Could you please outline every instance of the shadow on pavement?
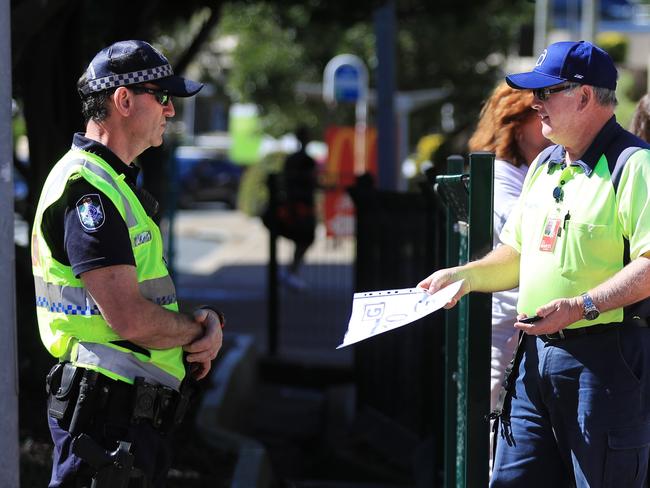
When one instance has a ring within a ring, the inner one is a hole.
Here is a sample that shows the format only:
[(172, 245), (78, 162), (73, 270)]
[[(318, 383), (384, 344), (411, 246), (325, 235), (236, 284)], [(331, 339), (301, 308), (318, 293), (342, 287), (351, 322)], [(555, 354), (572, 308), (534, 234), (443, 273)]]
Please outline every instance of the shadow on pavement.
[[(327, 488), (407, 486), (408, 475), (374, 450), (360, 430), (355, 431), (356, 413), (353, 348), (335, 349), (342, 341), (351, 309), (353, 289), (353, 263), (312, 263), (303, 267), (302, 277), (308, 286), (299, 292), (279, 285), (278, 352), (272, 356), (268, 354), (267, 274), (265, 265), (245, 264), (225, 265), (211, 275), (177, 274), (175, 280), (181, 305), (187, 311), (200, 304), (211, 304), (223, 311), (227, 318), (223, 348), (215, 363), (212, 380), (215, 385), (203, 414), (225, 448), (242, 436), (249, 452), (254, 445), (264, 446), (270, 467), (256, 459), (240, 459), (240, 464), (248, 462), (247, 473), (250, 486)], [(251, 476), (250, 470), (269, 470), (269, 475)]]

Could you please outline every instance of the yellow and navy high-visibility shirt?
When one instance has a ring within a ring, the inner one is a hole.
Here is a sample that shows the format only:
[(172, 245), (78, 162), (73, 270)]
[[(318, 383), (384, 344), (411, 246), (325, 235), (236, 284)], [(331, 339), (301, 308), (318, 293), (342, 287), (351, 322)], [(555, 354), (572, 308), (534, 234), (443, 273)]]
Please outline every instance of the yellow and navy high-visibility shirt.
[(73, 147), (53, 168), (45, 183), (38, 205), (32, 235), (32, 262), (35, 281), (38, 320), (41, 338), (48, 351), (57, 358), (68, 359), (77, 365), (98, 371), (114, 379), (132, 383), (137, 376), (142, 376), (153, 382), (177, 389), (185, 374), (180, 346), (164, 350), (148, 350), (122, 340), (105, 321), (96, 304), (69, 263), (62, 263), (54, 256), (41, 227), (45, 211), (62, 198), (68, 182), (81, 178), (98, 190), (96, 194), (87, 195), (77, 206), (78, 216), (83, 225), (91, 229), (102, 223), (102, 209), (96, 196), (104, 196), (117, 209), (127, 228), (140, 290), (144, 297), (170, 310), (178, 311), (175, 290), (164, 261), (162, 241), (159, 229), (146, 212), (131, 186), (125, 182), (125, 176), (96, 154)]
[[(109, 198), (79, 175), (74, 175), (67, 183), (61, 198), (47, 208), (44, 212), (41, 225), (41, 229), (54, 259), (63, 264), (70, 265), (75, 275), (78, 276), (87, 271), (103, 267), (117, 265), (136, 265), (126, 223), (115, 206)], [(124, 179), (132, 188), (136, 188), (139, 169), (134, 164), (126, 165), (107, 147), (78, 133), (74, 135), (72, 146), (97, 155), (106, 162), (119, 174), (124, 174)], [(101, 215), (97, 222), (84, 222), (90, 215), (83, 215), (84, 201), (88, 196), (93, 201)], [(141, 196), (142, 190), (137, 188), (136, 194), (151, 217), (155, 216), (154, 209), (149, 209)]]
[[(612, 117), (604, 126), (580, 160), (565, 165), (565, 149), (561, 146), (553, 146), (539, 155), (527, 175), (520, 198), (502, 232), (501, 239), (520, 253), (519, 296), (517, 310), (530, 316), (534, 315), (537, 308), (555, 299), (580, 295), (610, 278), (619, 271), (630, 261), (650, 251), (650, 145), (626, 131)], [(650, 317), (648, 299), (628, 307), (615, 309), (603, 313), (594, 321), (579, 320), (568, 327), (577, 328), (596, 324), (620, 322), (631, 316)], [(548, 240), (548, 236), (557, 222), (558, 227), (556, 239)]]

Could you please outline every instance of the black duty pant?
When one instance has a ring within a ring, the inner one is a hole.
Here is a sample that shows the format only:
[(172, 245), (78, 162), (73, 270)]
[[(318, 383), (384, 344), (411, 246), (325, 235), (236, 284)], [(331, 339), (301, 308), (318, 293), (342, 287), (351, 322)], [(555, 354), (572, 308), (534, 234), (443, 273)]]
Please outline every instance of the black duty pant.
[[(130, 480), (129, 488), (161, 488), (165, 486), (165, 482), (171, 462), (172, 446), (171, 434), (164, 434), (157, 430), (147, 421), (135, 424), (130, 423), (130, 412), (116, 410), (113, 402), (112, 408), (98, 409), (86, 426), (80, 430), (89, 435), (92, 439), (110, 453), (118, 448), (119, 441), (131, 442), (130, 452), (134, 455), (134, 466), (143, 475)], [(51, 417), (47, 417), (54, 446), (52, 475), (49, 488), (83, 488), (91, 486), (94, 469), (71, 451), (72, 437), (65, 424)], [(125, 411), (128, 408), (128, 402), (124, 402)]]

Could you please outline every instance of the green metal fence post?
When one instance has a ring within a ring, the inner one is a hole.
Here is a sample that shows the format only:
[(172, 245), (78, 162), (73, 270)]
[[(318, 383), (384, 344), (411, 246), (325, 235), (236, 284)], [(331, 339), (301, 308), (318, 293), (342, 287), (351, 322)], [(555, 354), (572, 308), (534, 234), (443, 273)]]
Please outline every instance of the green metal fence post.
[[(444, 413), (445, 417), (444, 438), (444, 488), (454, 488), (456, 484), (456, 453), (457, 445), (456, 441), (457, 415), (457, 395), (458, 391), (457, 374), (458, 308), (447, 310), (445, 326), (445, 402)], [(458, 266), (459, 258), (459, 240), (458, 225), (454, 218), (452, 210), (447, 208), (446, 215), (447, 219), (446, 230), (446, 267)], [(464, 159), (460, 156), (454, 155), (447, 158), (447, 174), (462, 174), (464, 169)]]
[[(444, 488), (470, 488), (487, 486), (489, 475), (489, 424), (484, 417), (489, 413), (490, 392), (491, 295), (474, 293), (462, 298), (457, 308), (447, 311), (446, 324), (445, 435)], [(490, 153), (471, 153), (470, 158), (470, 175), (463, 175), (463, 158), (454, 155), (448, 159), (448, 176), (438, 176), (436, 190), (447, 204), (447, 266), (461, 265), (471, 260), (479, 259), (490, 251), (492, 246), (493, 179), (494, 155)]]
[[(467, 425), (466, 436), (466, 487), (488, 487), (489, 477), (489, 424), (485, 419), (490, 407), (491, 304), (491, 294), (472, 293), (467, 298), (467, 389), (466, 418)], [(492, 249), (493, 188), (494, 154), (490, 153), (471, 153), (470, 158), (469, 217), (469, 260), (476, 260), (487, 254)]]
[[(464, 296), (460, 301), (458, 305), (457, 336), (457, 368), (456, 375), (457, 388), (456, 413), (457, 417), (456, 426), (456, 488), (466, 488), (467, 444), (467, 363), (468, 311), (468, 296)], [(466, 221), (457, 222), (459, 237), (459, 265), (465, 264), (468, 260), (469, 225)]]

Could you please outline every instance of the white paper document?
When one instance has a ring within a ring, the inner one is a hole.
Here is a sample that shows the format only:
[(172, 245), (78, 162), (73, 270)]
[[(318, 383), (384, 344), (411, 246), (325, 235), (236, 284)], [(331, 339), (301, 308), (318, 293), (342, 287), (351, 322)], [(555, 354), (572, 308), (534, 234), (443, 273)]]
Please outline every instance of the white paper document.
[(461, 288), (463, 281), (459, 280), (431, 295), (419, 288), (413, 288), (356, 293), (354, 294), (352, 311), (347, 330), (343, 342), (337, 349), (356, 343), (381, 333), (406, 325), (431, 313), (441, 308), (453, 298)]

